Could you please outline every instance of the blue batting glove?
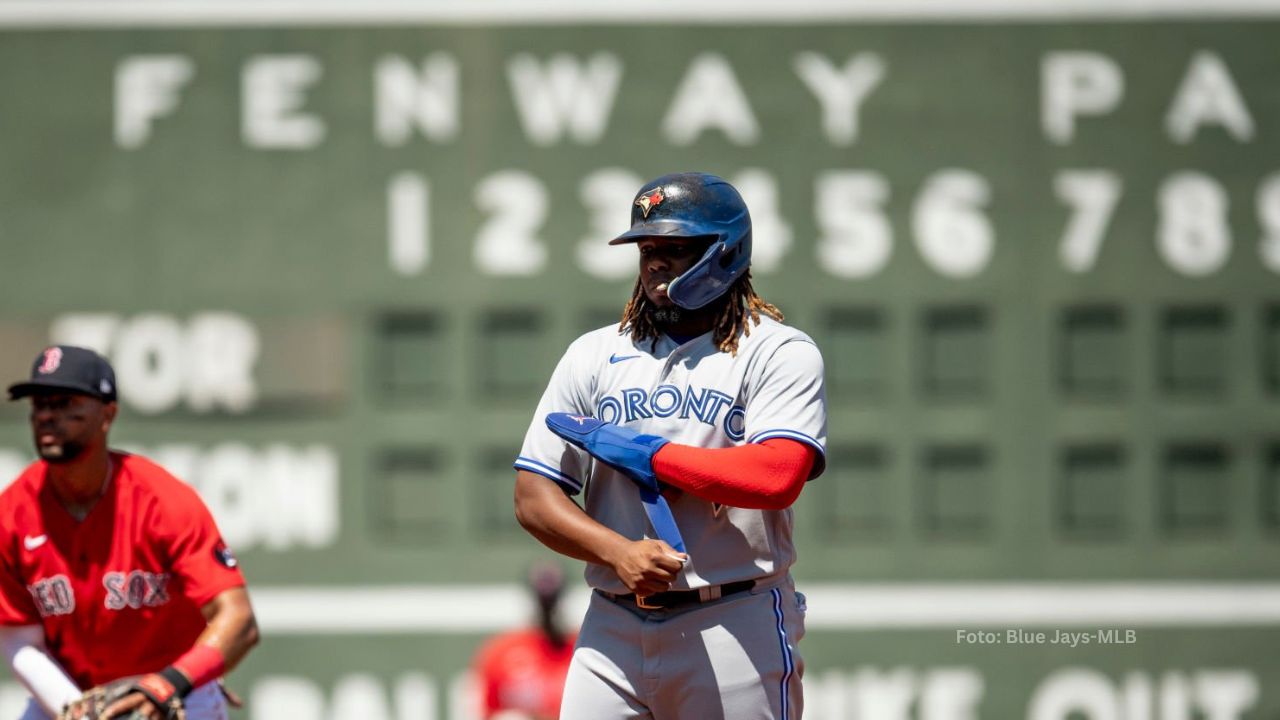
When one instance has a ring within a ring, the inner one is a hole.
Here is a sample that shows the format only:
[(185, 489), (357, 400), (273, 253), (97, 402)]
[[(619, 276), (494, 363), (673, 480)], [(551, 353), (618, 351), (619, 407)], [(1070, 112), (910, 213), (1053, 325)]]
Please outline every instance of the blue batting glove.
[(568, 413), (551, 413), (546, 418), (546, 424), (551, 431), (628, 476), (638, 485), (655, 493), (660, 492), (660, 485), (653, 468), (652, 460), (655, 453), (670, 441), (660, 436), (644, 434), (594, 418), (573, 415)]

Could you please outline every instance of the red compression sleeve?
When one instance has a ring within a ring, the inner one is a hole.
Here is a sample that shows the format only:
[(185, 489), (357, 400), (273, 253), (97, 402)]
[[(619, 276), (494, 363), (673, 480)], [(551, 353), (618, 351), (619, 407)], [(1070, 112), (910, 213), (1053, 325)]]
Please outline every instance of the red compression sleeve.
[(193, 689), (221, 676), (225, 668), (225, 662), (222, 652), (211, 645), (197, 644), (172, 664), (172, 667), (182, 672), (190, 681)]
[(809, 445), (789, 439), (773, 438), (762, 443), (726, 448), (710, 449), (672, 443), (663, 446), (653, 457), (653, 469), (660, 480), (709, 501), (740, 508), (779, 510), (789, 507), (796, 499), (808, 478), (818, 452)]

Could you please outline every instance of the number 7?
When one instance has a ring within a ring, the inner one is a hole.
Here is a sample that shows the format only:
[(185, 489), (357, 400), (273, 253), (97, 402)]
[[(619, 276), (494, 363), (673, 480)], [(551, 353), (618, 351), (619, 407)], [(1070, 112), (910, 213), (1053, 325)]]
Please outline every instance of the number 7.
[(1057, 198), (1071, 206), (1072, 212), (1062, 236), (1059, 251), (1061, 261), (1069, 271), (1077, 273), (1088, 271), (1094, 266), (1113, 212), (1122, 192), (1122, 183), (1114, 173), (1106, 170), (1063, 170), (1057, 174), (1054, 180), (1054, 187)]

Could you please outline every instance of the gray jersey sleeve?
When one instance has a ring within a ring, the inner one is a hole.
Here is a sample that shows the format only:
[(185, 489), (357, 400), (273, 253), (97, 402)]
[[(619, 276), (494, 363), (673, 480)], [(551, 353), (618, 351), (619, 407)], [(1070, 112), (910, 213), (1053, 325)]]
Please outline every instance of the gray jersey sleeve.
[(810, 477), (818, 477), (825, 468), (827, 422), (823, 359), (817, 346), (807, 339), (790, 339), (775, 350), (749, 389), (745, 419), (745, 435), (747, 442), (757, 443), (774, 438), (788, 438), (811, 446), (819, 453)]
[(582, 358), (591, 356), (581, 351), (585, 338), (581, 338), (570, 346), (559, 362), (539, 403), (527, 432), (519, 455), (513, 465), (517, 470), (525, 470), (550, 478), (574, 496), (582, 491), (590, 468), (590, 455), (571, 445), (550, 431), (545, 424), (546, 415), (553, 412), (568, 412), (579, 415), (595, 415), (590, 400), (591, 373), (589, 369), (580, 367)]

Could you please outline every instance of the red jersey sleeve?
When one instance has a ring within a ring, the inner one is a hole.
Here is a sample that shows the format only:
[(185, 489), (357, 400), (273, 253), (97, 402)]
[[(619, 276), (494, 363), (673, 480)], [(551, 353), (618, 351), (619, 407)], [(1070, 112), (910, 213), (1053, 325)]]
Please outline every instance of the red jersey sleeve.
[(223, 540), (211, 514), (192, 489), (182, 486), (183, 496), (170, 505), (174, 516), (169, 518), (171, 531), (168, 550), (172, 570), (180, 582), (181, 592), (200, 608), (224, 590), (246, 585), (236, 559)]
[(503, 636), (499, 636), (490, 639), (479, 651), (473, 663), (473, 671), (480, 702), (481, 718), (489, 719), (496, 711), (502, 709), (499, 698), (499, 684), (495, 669), (497, 650)]
[(32, 464), (0, 494), (0, 625), (27, 625), (40, 624), (42, 620), (25, 580), (20, 565), (21, 532), (17, 529), (19, 525), (20, 506), (33, 504), (28, 485), (35, 470)]
[[(5, 557), (0, 558), (0, 625), (33, 625), (41, 623), (41, 619), (29, 592), (18, 575), (8, 555), (17, 544), (12, 542), (6, 542), (4, 548)], [(13, 539), (5, 536), (4, 540), (10, 541)]]

